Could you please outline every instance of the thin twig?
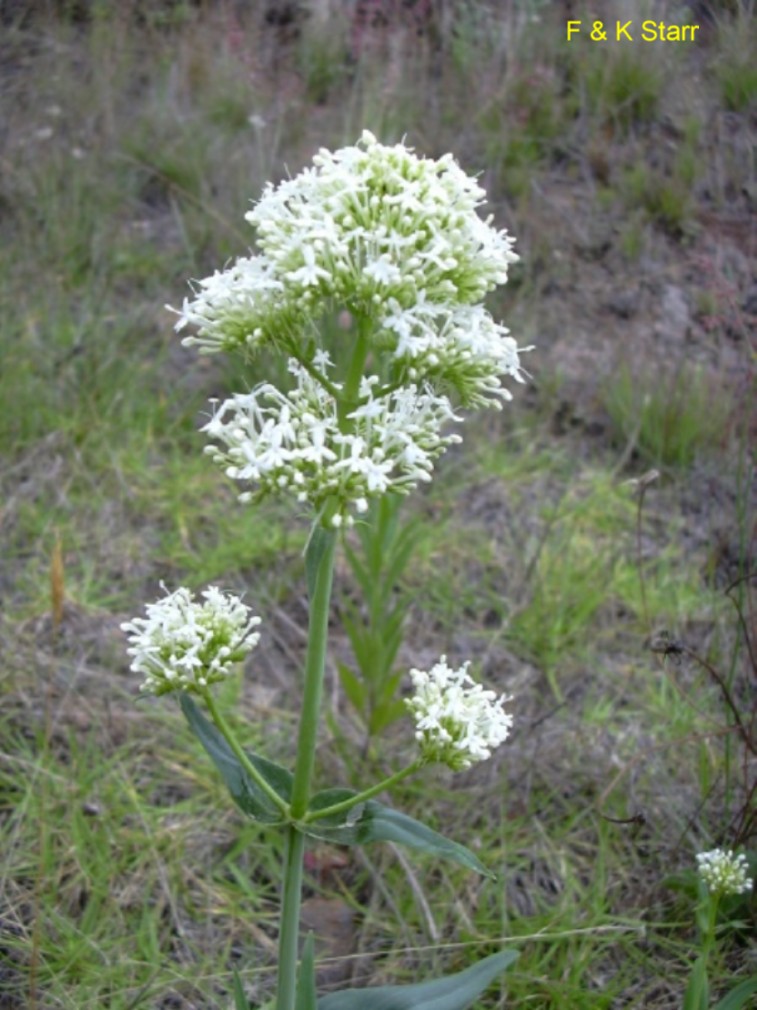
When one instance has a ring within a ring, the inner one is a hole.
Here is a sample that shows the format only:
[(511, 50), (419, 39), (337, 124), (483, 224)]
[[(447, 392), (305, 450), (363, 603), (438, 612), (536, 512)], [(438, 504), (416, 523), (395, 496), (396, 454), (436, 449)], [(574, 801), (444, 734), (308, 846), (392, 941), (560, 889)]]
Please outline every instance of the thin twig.
[(739, 585), (752, 579), (757, 578), (757, 573), (751, 572), (737, 578), (725, 589), (724, 593), (728, 599), (732, 602), (737, 612), (739, 623), (742, 629), (744, 639), (750, 659), (753, 673), (757, 677), (757, 658), (753, 648), (751, 636), (745, 619), (740, 601), (739, 601), (729, 594)]
[(637, 512), (636, 531), (637, 569), (639, 578), (643, 618), (648, 634), (651, 634), (651, 625), (646, 592), (646, 586), (642, 561), (642, 517), (644, 500), (647, 488), (659, 478), (659, 471), (652, 469), (637, 479), (627, 482), (638, 488), (639, 498)]
[(701, 666), (717, 684), (723, 696), (725, 702), (732, 714), (738, 731), (745, 745), (752, 753), (757, 754), (757, 741), (751, 739), (750, 735), (741, 718), (737, 705), (732, 696), (728, 687), (722, 677), (714, 667), (696, 652), (683, 645), (680, 646), (682, 652)]

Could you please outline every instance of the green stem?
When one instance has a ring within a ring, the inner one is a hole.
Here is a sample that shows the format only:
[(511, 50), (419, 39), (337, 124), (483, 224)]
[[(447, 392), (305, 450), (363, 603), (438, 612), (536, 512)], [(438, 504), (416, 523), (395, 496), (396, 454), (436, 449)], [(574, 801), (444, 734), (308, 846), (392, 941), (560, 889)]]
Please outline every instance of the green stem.
[(397, 380), (397, 381), (381, 386), (374, 388), (373, 393), (374, 398), (378, 399), (388, 395), (397, 390), (406, 386), (409, 380)]
[(215, 724), (226, 740), (245, 771), (250, 777), (279, 809), (286, 821), (290, 819), (290, 806), (270, 785), (252, 763), (218, 709), (211, 693), (208, 689), (202, 697)]
[(290, 356), (295, 358), (308, 374), (316, 380), (334, 399), (338, 401), (340, 393), (337, 387), (332, 383), (308, 361), (300, 354), (294, 350), (290, 350)]
[(281, 920), (276, 1001), (276, 1010), (294, 1010), (296, 998), (296, 991), (299, 929), (305, 836), (291, 823), (286, 832)]
[(314, 763), (326, 653), (329, 608), (337, 534), (335, 530), (327, 530), (321, 527), (315, 527), (307, 553), (317, 566), (312, 576), (309, 612), (309, 624), (304, 689), (298, 735), (297, 752), (290, 809), (292, 820), (299, 820), (304, 817), (310, 798), (310, 786)]
[[(329, 608), (337, 534), (335, 530), (316, 525), (313, 530), (306, 554), (306, 563), (310, 598), (308, 640), (304, 683), (290, 811), (292, 820), (302, 819), (307, 811), (315, 756), (326, 652)], [(305, 836), (291, 822), (287, 827), (278, 967), (276, 1010), (295, 1010), (300, 910)]]
[(706, 922), (701, 939), (700, 948), (701, 953), (704, 958), (708, 958), (715, 944), (715, 937), (718, 907), (721, 895), (709, 893), (706, 910)]
[(425, 763), (423, 759), (418, 759), (410, 765), (377, 784), (345, 800), (325, 808), (309, 811), (302, 820), (305, 824), (347, 811), (360, 803), (364, 802), (383, 791), (391, 788), (420, 769)]

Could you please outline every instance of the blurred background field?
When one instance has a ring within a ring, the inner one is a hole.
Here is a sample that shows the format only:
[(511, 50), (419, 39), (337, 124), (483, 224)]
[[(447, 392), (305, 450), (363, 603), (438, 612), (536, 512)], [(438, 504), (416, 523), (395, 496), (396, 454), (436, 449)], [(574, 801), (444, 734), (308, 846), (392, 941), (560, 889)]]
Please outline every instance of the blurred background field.
[[(634, 17), (701, 26), (695, 43), (592, 43), (586, 32), (567, 43), (566, 19), (596, 19), (582, 3), (496, 0), (258, 0), (214, 3), (5, 0), (0, 9), (0, 1009), (227, 1010), (235, 967), (256, 1004), (271, 992), (277, 917), (279, 841), (240, 819), (171, 702), (138, 701), (119, 626), (167, 587), (218, 585), (244, 594), (264, 620), (263, 642), (224, 701), (246, 723), (250, 746), (286, 762), (306, 626), (302, 517), (286, 503), (244, 509), (201, 451), (208, 401), (259, 382), (269, 363), (203, 359), (181, 347), (165, 304), (180, 306), (188, 286), (254, 244), (243, 216), (266, 182), (297, 173), (319, 148), (352, 144), (364, 129), (435, 158), (449, 151), (486, 186), (494, 220), (517, 236), (521, 261), (491, 307), (524, 346), (531, 379), (504, 411), (472, 417), (430, 486), (403, 505), (401, 523), (415, 523), (416, 548), (397, 588), (408, 613), (397, 669), (471, 657), (479, 676), (514, 696), (515, 735), (486, 767), (454, 777), (439, 772), (402, 786), (393, 802), (474, 848), (500, 876), (496, 885), (389, 849), (314, 850), (309, 863), (306, 921), (318, 934), (322, 987), (407, 980), (459, 968), (505, 943), (518, 945), (522, 958), (478, 1007), (678, 1009), (693, 954), (693, 853), (720, 844), (755, 848), (754, 436), (755, 432), (757, 26), (754, 3), (637, 3)], [(323, 767), (353, 786), (372, 768), (388, 769), (413, 747), (406, 719), (371, 737), (341, 691), (335, 665), (354, 663), (339, 616), (354, 614), (355, 580), (344, 561), (338, 569)], [(757, 970), (754, 898), (739, 905), (713, 974), (716, 994)], [(602, 4), (611, 25), (628, 5)]]

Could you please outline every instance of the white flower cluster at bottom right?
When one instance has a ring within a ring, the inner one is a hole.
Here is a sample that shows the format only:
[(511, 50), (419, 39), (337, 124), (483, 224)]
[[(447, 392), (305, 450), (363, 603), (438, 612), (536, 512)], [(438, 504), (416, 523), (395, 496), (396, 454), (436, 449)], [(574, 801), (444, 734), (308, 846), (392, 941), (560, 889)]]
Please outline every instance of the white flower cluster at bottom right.
[(493, 749), (506, 740), (512, 727), (513, 717), (503, 709), (504, 703), (512, 699), (504, 695), (499, 696), (474, 681), (467, 672), (469, 662), (454, 671), (447, 664), (445, 655), (429, 672), (413, 669), (409, 672), (416, 692), (405, 702), (416, 722), (416, 735), (424, 761), (445, 763), (454, 771), (469, 769), (473, 764), (490, 757)]
[(731, 850), (716, 849), (697, 854), (698, 872), (710, 892), (715, 895), (724, 896), (746, 893), (752, 889), (753, 883), (749, 876), (749, 868), (746, 858), (743, 854), (735, 855)]

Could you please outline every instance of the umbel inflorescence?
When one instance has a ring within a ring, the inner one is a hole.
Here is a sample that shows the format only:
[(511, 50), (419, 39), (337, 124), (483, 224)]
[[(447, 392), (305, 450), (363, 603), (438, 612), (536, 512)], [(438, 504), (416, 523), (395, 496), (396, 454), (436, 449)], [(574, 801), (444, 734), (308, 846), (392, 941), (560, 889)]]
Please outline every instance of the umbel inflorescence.
[[(383, 146), (366, 130), (358, 144), (332, 153), (322, 149), (308, 169), (276, 186), (269, 185), (247, 219), (257, 230), (258, 252), (195, 284), (193, 297), (185, 300), (176, 329), (195, 331), (183, 340), (205, 352), (270, 349), (287, 355), (293, 388), (280, 390), (268, 383), (224, 401), (204, 430), (216, 441), (208, 450), (230, 478), (250, 484), (240, 497), (252, 502), (272, 493), (291, 493), (319, 511), (330, 501), (329, 521), (337, 524), (366, 509), (369, 498), (392, 491), (404, 494), (429, 477), (435, 459), (457, 436), (441, 433), (446, 424), (457, 421), (456, 407), (498, 406), (511, 396), (502, 379), (522, 380), (518, 347), (506, 328), (496, 323), (482, 303), (489, 291), (507, 280), (508, 268), (516, 259), (511, 236), (478, 215), (486, 194), (447, 154), (438, 161), (419, 157), (403, 145)], [(318, 322), (343, 309), (355, 323), (335, 348), (324, 348)]]
[[(209, 452), (231, 478), (253, 482), (258, 492), (243, 492), (239, 497), (244, 502), (271, 492), (292, 491), (300, 502), (310, 501), (317, 507), (331, 496), (350, 503), (356, 512), (366, 512), (369, 498), (391, 491), (402, 491), (430, 479), (434, 459), (446, 445), (461, 439), (456, 434), (441, 434), (444, 422), (457, 421), (448, 399), (412, 385), (374, 396), (375, 376), (361, 380), (359, 404), (347, 414), (348, 429), (341, 429), (335, 399), (301, 366), (290, 358), (290, 370), (295, 378), (295, 388), (285, 393), (265, 382), (252, 393), (227, 399), (203, 430), (223, 444), (223, 448), (209, 447)], [(315, 360), (325, 370), (332, 365), (325, 352), (319, 352)]]

